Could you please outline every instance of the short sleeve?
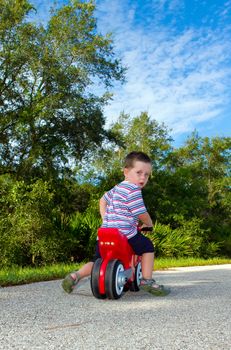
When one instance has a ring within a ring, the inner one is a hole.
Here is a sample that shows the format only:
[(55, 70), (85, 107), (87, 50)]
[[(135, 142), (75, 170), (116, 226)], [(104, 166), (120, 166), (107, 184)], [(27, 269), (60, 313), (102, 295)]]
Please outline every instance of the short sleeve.
[(128, 197), (128, 200), (127, 204), (129, 209), (133, 215), (138, 216), (147, 212), (147, 210), (144, 203), (142, 195), (141, 190), (139, 187), (135, 187), (130, 193)]
[(112, 195), (113, 189), (110, 190), (103, 195), (103, 197), (107, 203), (108, 205), (110, 201), (112, 197)]

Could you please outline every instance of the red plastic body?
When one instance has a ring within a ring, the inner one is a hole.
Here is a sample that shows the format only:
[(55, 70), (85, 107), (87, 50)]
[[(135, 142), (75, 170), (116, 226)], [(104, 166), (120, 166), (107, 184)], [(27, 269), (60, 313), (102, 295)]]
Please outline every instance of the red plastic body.
[(132, 281), (134, 277), (134, 271), (136, 264), (140, 261), (140, 257), (136, 256), (127, 239), (124, 235), (120, 233), (118, 229), (114, 228), (99, 228), (98, 230), (99, 248), (100, 254), (103, 261), (102, 262), (100, 270), (99, 283), (99, 290), (100, 294), (105, 294), (105, 277), (106, 269), (108, 262), (112, 259), (116, 259), (120, 260), (123, 265), (125, 270), (132, 268), (133, 272), (133, 276), (130, 280)]

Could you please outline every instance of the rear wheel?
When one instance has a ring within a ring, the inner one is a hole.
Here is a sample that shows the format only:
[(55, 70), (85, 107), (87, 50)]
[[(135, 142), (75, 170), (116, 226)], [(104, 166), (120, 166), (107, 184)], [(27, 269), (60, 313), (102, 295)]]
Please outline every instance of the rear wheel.
[(106, 295), (105, 294), (101, 294), (99, 290), (99, 282), (100, 268), (102, 263), (102, 259), (100, 258), (98, 258), (95, 262), (92, 269), (91, 276), (91, 289), (94, 296), (99, 299), (105, 299), (106, 297)]
[(136, 266), (135, 269), (135, 273), (134, 280), (135, 281), (131, 282), (130, 287), (130, 291), (134, 291), (135, 292), (139, 291), (139, 287), (142, 276), (141, 265), (140, 261)]
[(106, 269), (105, 282), (105, 288), (106, 294), (109, 299), (119, 299), (122, 295), (125, 282), (124, 272), (124, 268), (122, 263), (119, 260), (115, 259), (109, 261)]

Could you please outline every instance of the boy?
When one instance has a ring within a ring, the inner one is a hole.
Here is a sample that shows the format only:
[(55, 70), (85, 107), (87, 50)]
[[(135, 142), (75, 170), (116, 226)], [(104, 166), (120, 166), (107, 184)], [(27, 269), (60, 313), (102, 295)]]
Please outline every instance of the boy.
[[(124, 172), (125, 179), (105, 194), (100, 200), (100, 212), (103, 222), (102, 227), (114, 227), (119, 229), (128, 239), (129, 243), (137, 255), (143, 256), (141, 261), (142, 269), (142, 278), (140, 288), (156, 295), (166, 295), (169, 291), (162, 286), (157, 284), (152, 278), (152, 274), (154, 261), (154, 248), (151, 241), (137, 230), (138, 222), (142, 221), (142, 227), (152, 227), (153, 223), (147, 211), (143, 201), (141, 190), (146, 184), (151, 173), (152, 168), (150, 159), (144, 152), (131, 152), (125, 157)], [(65, 278), (62, 284), (63, 288), (66, 292), (71, 293), (74, 287), (79, 281), (82, 278), (90, 275), (95, 260), (100, 257), (99, 248), (97, 243), (94, 260), (86, 264), (78, 271), (72, 273)]]

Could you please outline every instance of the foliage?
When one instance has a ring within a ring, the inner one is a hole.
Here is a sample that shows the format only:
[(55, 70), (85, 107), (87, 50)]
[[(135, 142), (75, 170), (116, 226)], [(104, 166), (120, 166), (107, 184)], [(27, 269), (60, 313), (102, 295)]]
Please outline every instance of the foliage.
[[(123, 179), (123, 160), (128, 151), (139, 150), (148, 153), (152, 160), (153, 172), (143, 194), (147, 208), (156, 226), (152, 238), (156, 246), (157, 255), (172, 257), (209, 257), (218, 254), (231, 256), (231, 180), (230, 175), (231, 137), (202, 138), (194, 131), (183, 146), (174, 149), (167, 127), (143, 112), (134, 118), (123, 112), (109, 130), (104, 129), (103, 108), (110, 98), (109, 89), (115, 80), (123, 81), (124, 71), (120, 61), (114, 57), (113, 43), (110, 36), (97, 33), (93, 1), (85, 2), (74, 0), (58, 9), (54, 8), (47, 26), (37, 25), (28, 21), (28, 14), (34, 10), (28, 0), (0, 0), (0, 257), (0, 266), (23, 265), (41, 265), (49, 263), (68, 261), (79, 261), (91, 257), (94, 250), (97, 229), (101, 223), (97, 202), (104, 192)], [(100, 86), (96, 95), (94, 86)]]
[[(15, 173), (18, 179), (41, 177), (48, 179), (58, 178), (63, 174), (70, 173), (74, 162), (79, 160), (91, 150), (96, 149), (107, 136), (104, 126), (103, 107), (110, 97), (107, 91), (114, 80), (123, 80), (124, 71), (119, 60), (114, 57), (113, 44), (109, 35), (104, 36), (97, 34), (94, 13), (95, 6), (92, 1), (86, 2), (74, 0), (59, 9), (53, 9), (51, 17), (46, 27), (28, 22), (27, 16), (33, 8), (27, 1), (1, 0), (0, 24), (0, 173)], [(95, 94), (94, 84), (101, 84), (102, 96)]]
[(199, 137), (195, 132), (184, 146), (174, 151), (167, 159), (165, 170), (155, 176), (153, 190), (157, 193), (156, 210), (156, 215), (159, 221), (170, 224), (176, 227), (180, 224), (176, 218), (183, 217), (186, 221), (196, 216), (203, 222), (203, 228), (210, 231), (209, 235), (209, 239), (221, 242), (228, 237), (230, 237), (230, 219), (231, 215), (230, 184), (231, 186), (229, 168), (231, 153), (230, 154), (231, 138), (212, 138), (211, 140)]
[[(109, 185), (112, 180), (109, 173), (102, 183), (97, 185), (88, 183), (79, 184), (72, 177), (58, 179), (52, 182), (37, 180), (28, 184), (23, 181), (15, 181), (14, 176), (4, 175), (0, 176), (0, 187), (1, 191), (0, 202), (1, 206), (0, 217), (0, 244), (1, 266), (9, 266), (13, 264), (24, 265), (33, 264), (38, 265), (63, 261), (80, 261), (90, 258), (94, 252), (97, 230), (101, 223), (98, 207), (98, 201), (106, 184)], [(145, 201), (153, 220), (157, 220), (154, 233), (150, 236), (156, 247), (156, 256), (179, 257), (211, 257), (221, 254), (229, 256), (231, 251), (230, 241), (230, 191), (228, 167), (229, 152), (226, 151), (226, 140), (220, 140), (220, 147), (223, 151), (218, 163), (213, 163), (213, 169), (209, 172), (205, 162), (209, 158), (203, 157), (205, 150), (198, 153), (195, 146), (195, 135), (193, 135), (193, 147), (190, 141), (178, 150), (170, 150), (162, 160), (161, 165), (154, 173), (144, 192)], [(200, 148), (204, 148), (204, 140), (200, 139)], [(210, 148), (210, 158), (214, 149)], [(211, 145), (216, 141), (212, 140)]]
[[(91, 258), (95, 245), (97, 229), (100, 225), (101, 220), (97, 211), (89, 208), (82, 212), (79, 211), (74, 214), (76, 208), (74, 203), (72, 208), (61, 201), (57, 204), (57, 195), (52, 189), (49, 183), (42, 180), (38, 180), (34, 183), (29, 185), (22, 181), (14, 182), (10, 176), (0, 176), (1, 193), (0, 232), (0, 244), (1, 266), (8, 266), (12, 264), (25, 265), (29, 264), (38, 265), (68, 260), (73, 261), (80, 261), (87, 257)], [(73, 191), (72, 196), (74, 202), (78, 201), (79, 195), (75, 197)], [(79, 194), (82, 188), (79, 185)]]
[(220, 248), (220, 244), (213, 242), (208, 242), (208, 233), (201, 227), (202, 221), (196, 218), (194, 218), (188, 222), (184, 221), (181, 226), (175, 229), (171, 229), (170, 225), (156, 224), (153, 232), (150, 237), (154, 244), (157, 256), (174, 257), (191, 257), (189, 256), (207, 258), (216, 256)]
[(151, 119), (145, 111), (138, 116), (132, 119), (129, 115), (123, 113), (119, 116), (118, 121), (109, 129), (114, 137), (114, 142), (103, 144), (100, 150), (94, 155), (94, 159), (92, 159), (92, 166), (95, 170), (96, 175), (95, 176), (101, 184), (101, 191), (107, 190), (123, 179), (123, 175), (122, 170), (124, 157), (130, 152), (136, 150), (140, 150), (148, 154), (152, 158), (153, 171), (161, 167), (166, 156), (170, 152), (171, 147), (170, 143), (171, 139), (168, 135), (167, 127), (163, 124), (159, 124), (156, 120)]
[(101, 219), (99, 215), (94, 213), (90, 208), (84, 213), (77, 213), (71, 217), (70, 222), (70, 236), (73, 239), (70, 246), (71, 248), (70, 254), (71, 256), (71, 260), (76, 261), (88, 260), (93, 256), (95, 248), (97, 233), (97, 231), (101, 224)]
[(80, 184), (73, 178), (62, 178), (57, 180), (51, 184), (54, 191), (54, 203), (59, 209), (63, 216), (67, 216), (77, 212), (84, 212), (88, 208), (90, 200), (96, 190), (95, 186), (89, 183)]
[[(9, 179), (3, 178), (2, 185), (3, 191), (7, 192), (2, 200), (5, 210), (1, 210), (0, 219), (0, 243), (1, 265), (7, 265), (13, 263), (22, 265), (30, 263), (34, 264), (37, 257), (40, 256), (41, 258), (51, 262), (54, 252), (58, 250), (58, 246), (55, 240), (53, 224), (53, 217), (55, 209), (53, 205), (53, 194), (50, 189), (48, 183), (38, 179), (33, 185), (27, 185), (22, 181), (12, 182), (9, 187)], [(4, 189), (4, 182), (6, 185)]]

